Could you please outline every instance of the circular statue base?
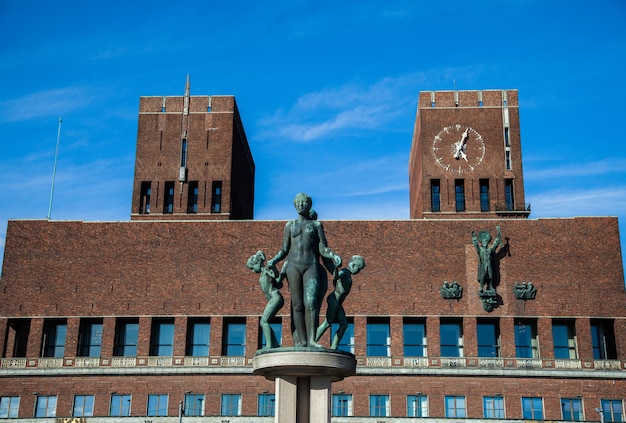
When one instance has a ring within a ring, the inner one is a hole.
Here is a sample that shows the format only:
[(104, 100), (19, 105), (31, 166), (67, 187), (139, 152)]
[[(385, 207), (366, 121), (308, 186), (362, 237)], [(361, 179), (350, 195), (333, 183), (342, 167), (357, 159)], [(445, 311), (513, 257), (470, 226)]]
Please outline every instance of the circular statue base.
[(356, 373), (356, 361), (354, 355), (342, 351), (314, 348), (278, 348), (258, 351), (253, 358), (253, 373), (275, 381), (275, 423), (322, 423), (331, 421), (331, 383), (341, 380)]

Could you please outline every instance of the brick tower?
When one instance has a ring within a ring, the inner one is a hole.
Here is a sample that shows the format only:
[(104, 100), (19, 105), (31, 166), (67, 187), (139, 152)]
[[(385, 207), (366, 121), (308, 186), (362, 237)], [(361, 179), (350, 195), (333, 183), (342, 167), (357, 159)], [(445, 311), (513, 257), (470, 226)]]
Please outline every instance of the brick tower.
[(153, 96), (140, 98), (135, 171), (132, 201), (131, 220), (216, 220), (253, 219), (255, 167), (235, 101), (234, 96), (190, 96), (190, 86), (188, 77), (184, 96)]
[(490, 90), (486, 91), (442, 91), (420, 92), (417, 115), (409, 164), (410, 196), (410, 211), (412, 219), (476, 218), (527, 218), (531, 210), (524, 202), (524, 194), (517, 90)]

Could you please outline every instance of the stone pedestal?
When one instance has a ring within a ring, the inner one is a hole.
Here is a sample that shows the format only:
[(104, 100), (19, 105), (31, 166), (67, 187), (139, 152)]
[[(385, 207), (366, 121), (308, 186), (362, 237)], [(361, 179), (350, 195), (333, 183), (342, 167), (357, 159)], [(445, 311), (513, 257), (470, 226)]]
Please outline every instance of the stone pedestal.
[(353, 354), (335, 350), (306, 348), (278, 348), (269, 350), (259, 350), (253, 360), (253, 372), (275, 382), (275, 423), (331, 423), (331, 383), (341, 380), (356, 373), (356, 361)]

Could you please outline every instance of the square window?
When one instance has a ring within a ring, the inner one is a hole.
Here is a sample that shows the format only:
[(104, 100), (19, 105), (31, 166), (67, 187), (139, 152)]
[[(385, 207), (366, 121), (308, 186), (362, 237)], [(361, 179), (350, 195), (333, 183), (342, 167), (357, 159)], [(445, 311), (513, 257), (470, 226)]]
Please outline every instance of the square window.
[(112, 394), (111, 399), (109, 415), (112, 416), (130, 416), (131, 402), (131, 395), (126, 395)]
[(522, 411), (523, 419), (534, 420), (543, 420), (543, 399), (539, 397), (522, 397)]
[(148, 395), (147, 416), (168, 416), (168, 394), (152, 394)]
[(352, 394), (339, 393), (341, 394), (332, 394), (332, 416), (353, 416)]
[(385, 416), (390, 416), (390, 403), (389, 399), (390, 399), (389, 395), (370, 395), (370, 416), (378, 416), (376, 417)]
[(561, 398), (561, 404), (562, 420), (575, 421), (583, 421), (582, 400), (578, 398)]
[(205, 394), (185, 394), (184, 409), (184, 416), (204, 416), (204, 410)]
[(447, 418), (465, 418), (466, 416), (465, 396), (445, 396), (445, 413)]
[(221, 394), (221, 416), (241, 416), (241, 394)]
[(57, 396), (38, 396), (36, 402), (35, 417), (56, 417)]
[(601, 399), (601, 408), (604, 419), (604, 422), (623, 422), (623, 407), (622, 400), (616, 399)]
[(275, 416), (275, 394), (263, 393), (264, 394), (259, 394), (258, 399), (258, 416)]
[(502, 397), (483, 397), (483, 412), (484, 418), (495, 419), (505, 419), (504, 408), (504, 401)]
[(93, 416), (94, 400), (94, 395), (76, 395), (74, 398), (73, 412), (72, 416), (80, 417)]
[(20, 398), (19, 396), (7, 396), (5, 397), (0, 397), (0, 418), (6, 418), (4, 419), (13, 418), (18, 418)]
[(428, 417), (428, 404), (427, 395), (407, 395), (407, 417)]

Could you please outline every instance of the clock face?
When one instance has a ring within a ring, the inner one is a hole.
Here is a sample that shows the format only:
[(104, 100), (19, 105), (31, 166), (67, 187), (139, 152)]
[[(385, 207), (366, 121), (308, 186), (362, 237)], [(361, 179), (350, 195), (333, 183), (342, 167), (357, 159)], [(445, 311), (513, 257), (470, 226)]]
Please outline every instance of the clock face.
[(447, 171), (457, 173), (472, 172), (482, 163), (485, 153), (485, 146), (481, 135), (471, 127), (458, 124), (454, 124), (443, 128), (434, 138), (433, 147), (433, 151), (436, 162)]

